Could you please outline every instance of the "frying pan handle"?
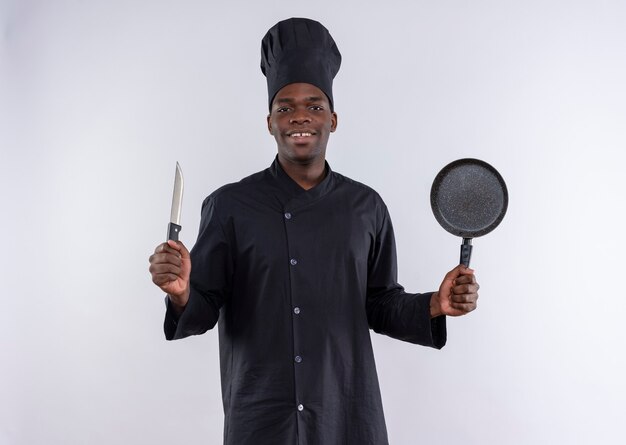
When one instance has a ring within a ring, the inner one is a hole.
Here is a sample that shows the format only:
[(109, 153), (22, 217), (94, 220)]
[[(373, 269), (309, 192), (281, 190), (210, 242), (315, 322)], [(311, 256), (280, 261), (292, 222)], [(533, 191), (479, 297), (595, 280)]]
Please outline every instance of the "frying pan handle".
[(461, 246), (460, 253), (460, 263), (468, 267), (470, 263), (472, 250), (472, 238), (463, 238), (463, 242)]

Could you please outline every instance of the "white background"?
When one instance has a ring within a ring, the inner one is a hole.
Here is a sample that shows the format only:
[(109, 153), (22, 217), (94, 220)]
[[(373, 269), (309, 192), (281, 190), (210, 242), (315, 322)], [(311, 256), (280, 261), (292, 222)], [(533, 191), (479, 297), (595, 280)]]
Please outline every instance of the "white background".
[(391, 444), (623, 444), (626, 407), (624, 252), (626, 113), (626, 4), (622, 1), (350, 1), (295, 2), (291, 1), (0, 1), (0, 177), (2, 302), (0, 312), (0, 444), (219, 444), (223, 432), (216, 333), (169, 343), (162, 337), (163, 297), (148, 277), (148, 255), (164, 238), (168, 219), (175, 162), (180, 161), (186, 180), (182, 239), (189, 247), (195, 243), (201, 200), (217, 187), (269, 166), (276, 148), (265, 127), (267, 86), (259, 68), (261, 37), (279, 19), (306, 15), (327, 25), (344, 56), (334, 89), (340, 127), (330, 140), (328, 159), (333, 169), (376, 188), (388, 204), (396, 228), (401, 282), (410, 292), (433, 290), (457, 260), (459, 240), (440, 228), (431, 213), (428, 195), (433, 178), (446, 163), (461, 157), (480, 157), (495, 166), (506, 179), (510, 196), (509, 212), (498, 230), (475, 241), (473, 264), (482, 287), (479, 309), (466, 318), (449, 320), (448, 345), (440, 352), (373, 335)]

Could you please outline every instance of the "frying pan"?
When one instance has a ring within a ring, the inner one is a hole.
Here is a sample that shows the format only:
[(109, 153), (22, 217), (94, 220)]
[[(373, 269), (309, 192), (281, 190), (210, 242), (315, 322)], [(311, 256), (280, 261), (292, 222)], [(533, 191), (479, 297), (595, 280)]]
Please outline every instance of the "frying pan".
[(455, 160), (447, 165), (438, 173), (433, 182), (430, 195), (431, 205), (435, 218), (446, 231), (463, 238), (460, 257), (460, 263), (468, 267), (470, 262), (472, 250), (472, 239), (487, 234), (497, 227), (504, 217), (508, 204), (508, 194), (505, 182), (496, 169), (484, 161), (470, 158)]

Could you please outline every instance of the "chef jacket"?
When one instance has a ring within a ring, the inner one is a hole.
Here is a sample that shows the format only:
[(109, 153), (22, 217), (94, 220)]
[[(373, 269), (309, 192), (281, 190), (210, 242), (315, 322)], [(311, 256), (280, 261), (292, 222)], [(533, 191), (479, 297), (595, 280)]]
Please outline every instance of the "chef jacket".
[(191, 254), (190, 299), (183, 313), (177, 318), (172, 308), (168, 307), (164, 324), (166, 339), (171, 340), (204, 333), (219, 321), (219, 338), (222, 393), (225, 418), (224, 443), (228, 445), (331, 445), (338, 444), (379, 445), (388, 443), (383, 411), (369, 329), (405, 341), (441, 349), (446, 340), (445, 316), (431, 319), (429, 305), (431, 293), (409, 294), (397, 283), (396, 251), (392, 225), (384, 201), (371, 188), (332, 171), (327, 163), (325, 178), (315, 187), (306, 191), (289, 177), (276, 159), (269, 168), (215, 191), (203, 203), (199, 235)]

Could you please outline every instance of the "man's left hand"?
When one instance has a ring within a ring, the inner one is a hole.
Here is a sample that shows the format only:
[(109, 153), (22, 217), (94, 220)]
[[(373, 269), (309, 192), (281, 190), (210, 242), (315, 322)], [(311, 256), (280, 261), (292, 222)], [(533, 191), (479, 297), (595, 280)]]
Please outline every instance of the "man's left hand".
[(432, 295), (430, 305), (431, 317), (435, 317), (440, 315), (457, 316), (464, 315), (476, 309), (477, 305), (478, 293), (479, 285), (476, 280), (473, 270), (463, 265), (460, 265), (455, 268), (446, 274), (440, 286), (439, 290)]

